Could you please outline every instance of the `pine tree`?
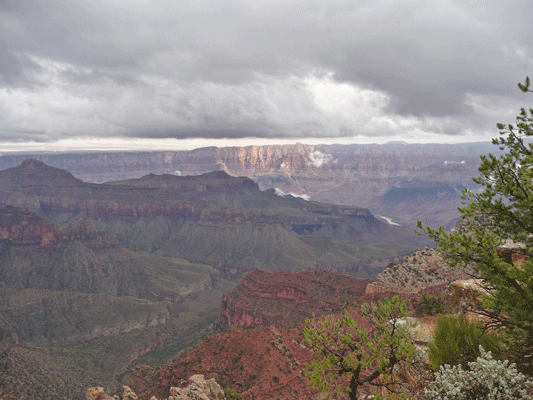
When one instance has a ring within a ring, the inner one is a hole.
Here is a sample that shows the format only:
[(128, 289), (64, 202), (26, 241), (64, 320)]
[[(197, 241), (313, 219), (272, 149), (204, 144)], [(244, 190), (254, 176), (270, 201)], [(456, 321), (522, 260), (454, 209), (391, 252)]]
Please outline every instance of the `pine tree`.
[[(492, 141), (502, 153), (498, 155), (481, 156), (479, 176), (473, 179), (481, 188), (480, 192), (465, 190), (462, 197), (465, 207), (459, 208), (463, 218), (469, 221), (466, 231), (447, 232), (441, 227), (437, 230), (425, 227), (418, 220), (418, 226), (427, 232), (429, 236), (438, 242), (438, 247), (453, 265), (474, 263), (476, 272), (483, 281), (483, 285), (489, 292), (478, 312), (490, 318), (489, 325), (505, 328), (506, 332), (513, 335), (512, 343), (523, 349), (520, 356), (520, 361), (531, 368), (531, 350), (533, 346), (533, 148), (533, 109), (522, 108), (516, 119), (516, 124), (496, 124), (500, 132), (500, 137)], [(506, 240), (511, 240), (519, 253), (525, 256), (526, 260), (520, 264), (502, 256), (500, 249)], [(517, 84), (522, 92), (533, 92), (530, 88), (530, 80), (528, 76), (523, 84)]]
[[(358, 325), (354, 318), (347, 311), (341, 316), (333, 315), (306, 321), (307, 325), (303, 330), (304, 344), (313, 349), (316, 358), (311, 364), (307, 364), (304, 373), (310, 380), (310, 384), (322, 391), (331, 392), (335, 390), (340, 397), (348, 391), (351, 400), (357, 399), (359, 388), (366, 384), (384, 386), (393, 392), (399, 383), (391, 379), (394, 366), (401, 362), (412, 362), (416, 350), (410, 338), (406, 317), (410, 315), (407, 302), (396, 297), (391, 299), (387, 298), (370, 307), (361, 306), (361, 314), (374, 327), (369, 330)], [(376, 382), (377, 378), (384, 375), (388, 377), (385, 384)], [(342, 384), (342, 376), (347, 376), (349, 381), (348, 388)]]

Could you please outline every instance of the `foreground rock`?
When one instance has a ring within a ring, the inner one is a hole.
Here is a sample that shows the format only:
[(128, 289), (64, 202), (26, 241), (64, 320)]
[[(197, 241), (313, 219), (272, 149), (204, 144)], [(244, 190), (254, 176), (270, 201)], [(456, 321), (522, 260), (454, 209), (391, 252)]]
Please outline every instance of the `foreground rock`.
[[(205, 380), (203, 375), (198, 374), (190, 377), (187, 387), (183, 388), (175, 387), (171, 387), (169, 391), (170, 396), (160, 400), (222, 400), (226, 398), (222, 389), (218, 383), (213, 379)], [(128, 386), (123, 386), (120, 391), (119, 395), (111, 396), (106, 395), (103, 387), (93, 387), (88, 389), (87, 394), (87, 400), (138, 400), (137, 394)], [(150, 400), (159, 400), (153, 395)]]
[(468, 279), (466, 280), (458, 280), (450, 283), (446, 290), (450, 298), (452, 306), (461, 313), (470, 312), (470, 311), (474, 312), (478, 310), (479, 306), (481, 306), (481, 299), (489, 293), (487, 289), (483, 287), (483, 279)]

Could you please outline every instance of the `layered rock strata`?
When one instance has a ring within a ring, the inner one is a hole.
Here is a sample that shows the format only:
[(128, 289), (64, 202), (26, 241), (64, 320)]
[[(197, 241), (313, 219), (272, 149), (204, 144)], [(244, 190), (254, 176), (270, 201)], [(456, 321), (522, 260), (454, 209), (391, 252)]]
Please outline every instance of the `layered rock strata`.
[(336, 311), (355, 303), (359, 297), (365, 293), (366, 286), (374, 280), (364, 279), (359, 279), (322, 270), (300, 272), (296, 273), (255, 270), (245, 276), (234, 290), (225, 294), (222, 303), (222, 314), (230, 328), (241, 327), (245, 328), (261, 326), (288, 326), (294, 323), (313, 316)]

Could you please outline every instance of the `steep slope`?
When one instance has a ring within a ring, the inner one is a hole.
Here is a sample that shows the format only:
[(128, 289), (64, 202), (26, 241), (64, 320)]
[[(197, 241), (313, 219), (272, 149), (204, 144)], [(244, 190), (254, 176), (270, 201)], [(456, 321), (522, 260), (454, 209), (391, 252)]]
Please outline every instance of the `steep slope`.
[(215, 270), (205, 265), (191, 264), (187, 262), (148, 254), (141, 254), (122, 248), (118, 242), (96, 231), (86, 222), (63, 225), (55, 223), (27, 210), (9, 206), (0, 209), (0, 280), (6, 288), (21, 289), (39, 289), (76, 291), (90, 293), (104, 293), (121, 296), (132, 296), (162, 300), (166, 299), (174, 301), (190, 292), (205, 290), (211, 286), (212, 280), (217, 275)]
[(117, 377), (134, 361), (153, 348), (180, 348), (176, 341), (184, 345), (191, 342), (190, 336), (200, 338), (205, 327), (216, 320), (222, 291), (233, 287), (218, 278), (219, 273), (210, 266), (123, 249), (117, 241), (97, 232), (86, 222), (58, 223), (24, 209), (8, 206), (0, 208), (0, 369), (0, 398), (30, 398), (34, 399), (81, 398), (87, 387), (101, 382), (113, 388), (118, 384)]
[[(170, 387), (182, 384), (193, 374), (203, 374), (217, 379), (223, 387), (229, 387), (240, 393), (243, 399), (322, 399), (324, 394), (316, 393), (302, 373), (303, 364), (312, 362), (314, 355), (302, 344), (303, 319), (313, 312), (317, 314), (333, 314), (349, 306), (355, 307), (350, 312), (358, 325), (370, 327), (360, 314), (360, 304), (396, 294), (415, 302), (421, 299), (417, 294), (421, 292), (441, 291), (445, 283), (469, 273), (469, 268), (452, 270), (433, 249), (425, 249), (405, 258), (403, 263), (391, 266), (375, 280), (360, 280), (325, 271), (287, 272), (273, 272), (257, 270), (245, 276), (236, 288), (224, 295), (222, 315), (232, 329), (228, 332), (212, 336), (159, 369), (139, 364), (123, 381), (146, 399), (153, 395), (160, 397), (167, 395)], [(424, 367), (424, 356), (418, 354), (418, 363), (413, 370), (403, 370), (409, 382), (407, 389), (411, 394), (421, 390), (429, 377), (428, 371)], [(420, 325), (412, 332), (418, 344), (426, 342), (435, 323), (435, 316), (420, 319)]]
[[(222, 314), (232, 329), (228, 332), (211, 336), (163, 367), (155, 368), (145, 365), (139, 365), (128, 375), (123, 383), (133, 388), (136, 393), (146, 398), (167, 396), (170, 387), (180, 385), (192, 375), (197, 373), (216, 378), (221, 385), (237, 391), (246, 399), (317, 399), (322, 398), (302, 374), (302, 366), (313, 359), (312, 352), (302, 344), (302, 321), (314, 312), (318, 315), (327, 313), (331, 314), (351, 305), (355, 306), (362, 300), (366, 286), (372, 280), (363, 280), (327, 271), (275, 272), (256, 270), (243, 278), (237, 288), (224, 295)], [(356, 309), (353, 314), (358, 323), (365, 324)]]
[[(224, 387), (229, 387), (241, 394), (243, 399), (322, 399), (325, 395), (316, 392), (302, 373), (303, 365), (312, 361), (314, 357), (302, 342), (303, 319), (313, 312), (317, 314), (333, 314), (348, 306), (354, 307), (350, 312), (358, 325), (370, 327), (360, 314), (359, 303), (392, 296), (391, 291), (369, 295), (363, 294), (370, 280), (361, 280), (325, 271), (283, 272), (254, 271), (242, 279), (237, 288), (225, 294), (223, 304), (222, 313), (232, 329), (228, 332), (211, 336), (163, 367), (155, 368), (145, 365), (139, 365), (128, 375), (123, 383), (133, 388), (136, 393), (148, 398), (154, 395), (159, 398), (168, 395), (169, 387), (183, 384), (192, 374), (203, 374), (216, 379)], [(418, 297), (412, 294), (405, 296), (412, 299)]]
[(192, 375), (199, 373), (209, 378), (214, 378), (224, 387), (229, 387), (242, 394), (243, 399), (311, 399), (318, 398), (315, 389), (310, 387), (301, 373), (302, 364), (312, 361), (312, 353), (301, 345), (300, 328), (284, 329), (271, 327), (249, 330), (238, 330), (213, 336), (205, 340), (201, 344), (185, 353), (178, 359), (161, 368), (155, 369), (145, 365), (139, 366), (123, 381), (139, 395), (147, 399), (154, 395), (159, 398), (167, 396), (170, 386), (178, 386)]

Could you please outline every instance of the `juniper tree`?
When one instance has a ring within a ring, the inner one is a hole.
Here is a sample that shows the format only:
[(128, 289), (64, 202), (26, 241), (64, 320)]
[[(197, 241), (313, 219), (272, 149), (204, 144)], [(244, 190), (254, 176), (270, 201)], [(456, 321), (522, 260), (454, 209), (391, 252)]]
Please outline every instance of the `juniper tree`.
[[(305, 367), (304, 373), (309, 379), (311, 385), (316, 387), (321, 391), (331, 392), (336, 391), (340, 397), (347, 391), (351, 400), (356, 399), (360, 387), (364, 385), (384, 386), (393, 392), (401, 382), (391, 379), (394, 366), (403, 361), (411, 363), (416, 352), (414, 345), (410, 338), (406, 319), (410, 314), (406, 300), (400, 300), (397, 296), (367, 307), (361, 306), (361, 314), (369, 324), (369, 328), (364, 328), (357, 323), (347, 310), (341, 316), (332, 315), (307, 321), (303, 332), (304, 344), (313, 349), (316, 359)], [(380, 376), (387, 379), (378, 380)], [(350, 380), (347, 387), (346, 380)], [(343, 376), (349, 378), (343, 380)]]
[[(519, 344), (527, 350), (522, 352), (520, 360), (531, 368), (530, 351), (533, 347), (533, 155), (533, 109), (522, 108), (516, 119), (516, 124), (497, 124), (500, 136), (491, 141), (502, 153), (498, 155), (481, 156), (481, 163), (478, 169), (480, 175), (472, 180), (482, 189), (476, 192), (465, 189), (462, 195), (464, 207), (459, 208), (462, 217), (468, 221), (466, 230), (448, 233), (441, 227), (435, 230), (423, 225), (418, 220), (418, 226), (427, 232), (431, 238), (437, 241), (439, 249), (450, 261), (452, 265), (474, 263), (475, 269), (489, 293), (484, 299), (479, 312), (490, 318), (489, 325), (505, 328), (506, 332), (513, 335), (512, 343)], [(525, 261), (520, 264), (501, 255), (501, 247), (509, 238), (517, 248), (516, 250), (525, 257)], [(518, 83), (518, 88), (524, 92), (533, 92), (530, 88), (530, 80), (528, 76), (524, 84)]]

